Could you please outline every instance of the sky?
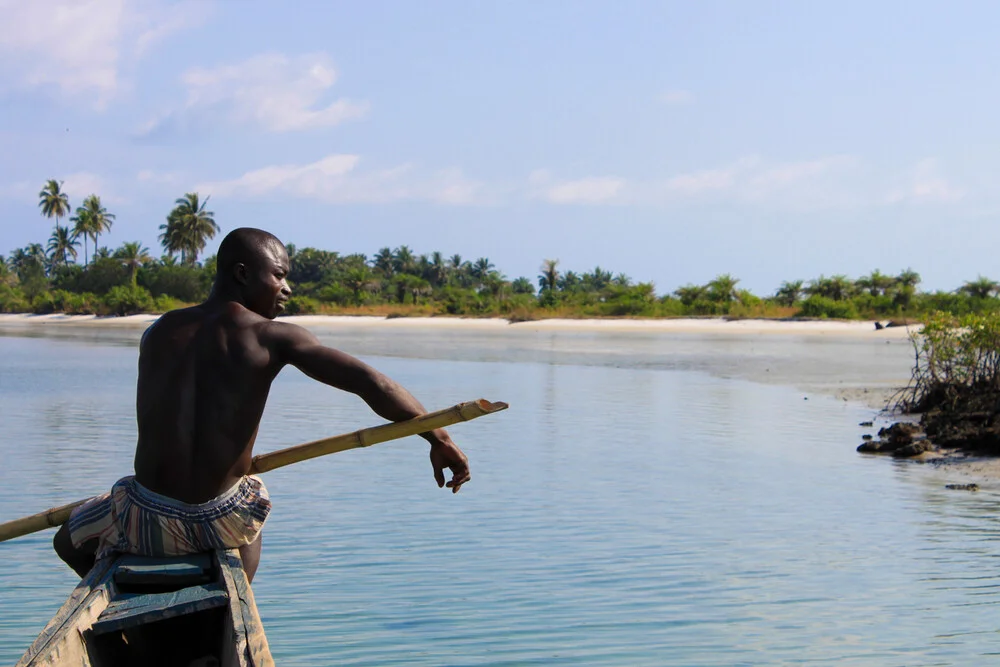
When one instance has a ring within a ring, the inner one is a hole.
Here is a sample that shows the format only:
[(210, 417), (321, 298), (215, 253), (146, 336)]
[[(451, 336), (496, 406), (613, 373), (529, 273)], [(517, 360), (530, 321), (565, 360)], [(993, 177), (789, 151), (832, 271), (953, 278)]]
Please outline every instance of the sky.
[(39, 214), (38, 192), (49, 177), (61, 180), (74, 208), (93, 192), (117, 218), (103, 245), (138, 240), (159, 255), (159, 228), (176, 199), (191, 191), (207, 197), (222, 232), (206, 249), (213, 253), (225, 232), (240, 226), (261, 227), (294, 244), (371, 256), (385, 246), (489, 259), (509, 278), (536, 277), (543, 259), (558, 259), (560, 270), (589, 271), (596, 266), (654, 284), (660, 295), (728, 272), (760, 296), (772, 293), (783, 281), (915, 269), (925, 290), (952, 290), (980, 275), (999, 279), (1000, 179), (1000, 2), (941, 2), (587, 1), (260, 2), (256, 0), (0, 0), (0, 253), (49, 238), (54, 223)]

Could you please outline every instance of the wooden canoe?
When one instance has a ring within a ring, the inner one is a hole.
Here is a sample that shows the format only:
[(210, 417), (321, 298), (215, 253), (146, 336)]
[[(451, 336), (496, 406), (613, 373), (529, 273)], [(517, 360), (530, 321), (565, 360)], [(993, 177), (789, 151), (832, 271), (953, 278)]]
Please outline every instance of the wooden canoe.
[(98, 561), (17, 664), (17, 667), (114, 667), (130, 665), (185, 667), (274, 667), (252, 592), (237, 550), (223, 550), (174, 558), (147, 558), (125, 555)]

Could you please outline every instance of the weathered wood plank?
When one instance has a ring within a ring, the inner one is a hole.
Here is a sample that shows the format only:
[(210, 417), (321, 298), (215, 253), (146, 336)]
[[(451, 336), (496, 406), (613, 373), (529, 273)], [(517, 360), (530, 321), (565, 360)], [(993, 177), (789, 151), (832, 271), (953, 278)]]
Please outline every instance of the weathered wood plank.
[[(35, 658), (45, 653), (53, 641), (58, 641), (61, 635), (72, 630), (81, 617), (101, 596), (101, 589), (105, 587), (113, 574), (114, 558), (99, 560), (88, 574), (78, 585), (21, 658), (16, 667), (25, 667), (34, 663)], [(103, 592), (105, 599), (108, 593)]]
[(228, 593), (221, 584), (215, 583), (184, 588), (180, 590), (165, 593), (121, 594), (112, 601), (91, 628), (95, 636), (115, 631), (226, 605), (229, 598)]
[(208, 582), (211, 563), (210, 554), (204, 553), (172, 558), (143, 558), (133, 557), (123, 558), (115, 575), (115, 582), (124, 585), (164, 585), (189, 586)]
[(217, 551), (222, 575), (230, 592), (230, 602), (229, 607), (233, 625), (235, 659), (227, 664), (242, 667), (274, 667), (274, 663), (249, 583), (246, 577), (238, 550)]

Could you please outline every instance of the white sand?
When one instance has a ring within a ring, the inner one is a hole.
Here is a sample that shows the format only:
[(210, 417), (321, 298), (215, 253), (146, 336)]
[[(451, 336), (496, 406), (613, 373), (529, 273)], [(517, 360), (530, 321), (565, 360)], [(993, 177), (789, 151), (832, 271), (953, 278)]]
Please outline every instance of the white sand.
[[(799, 321), (752, 319), (731, 321), (720, 318), (692, 318), (647, 320), (633, 319), (547, 319), (511, 324), (504, 318), (417, 317), (338, 316), (306, 315), (283, 317), (282, 320), (310, 327), (340, 327), (375, 326), (397, 328), (440, 328), (493, 329), (510, 327), (530, 331), (551, 331), (666, 332), (700, 334), (728, 334), (745, 335), (778, 334), (834, 336), (851, 336), (891, 340), (905, 339), (914, 328), (896, 327), (875, 331), (873, 321)], [(123, 317), (98, 317), (90, 315), (44, 315), (0, 314), (0, 326), (65, 326), (130, 327), (145, 326), (156, 319), (157, 315), (138, 315)]]

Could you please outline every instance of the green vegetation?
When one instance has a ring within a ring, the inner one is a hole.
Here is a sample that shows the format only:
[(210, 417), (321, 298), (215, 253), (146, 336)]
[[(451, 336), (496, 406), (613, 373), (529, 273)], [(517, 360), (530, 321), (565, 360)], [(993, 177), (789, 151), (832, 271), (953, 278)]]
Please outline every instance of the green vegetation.
[[(894, 408), (902, 413), (921, 413), (920, 427), (935, 445), (946, 448), (955, 448), (974, 453), (995, 455), (1000, 454), (1000, 312), (992, 311), (987, 313), (957, 316), (944, 313), (934, 313), (925, 319), (921, 331), (912, 335), (916, 359), (911, 382), (896, 398)], [(985, 299), (991, 297), (981, 289), (986, 286), (978, 281), (965, 285), (964, 292), (975, 292), (970, 298)]]
[[(288, 245), (294, 294), (286, 312), (293, 314), (459, 315), (508, 318), (514, 321), (553, 317), (672, 317), (697, 316), (916, 320), (938, 310), (956, 317), (1000, 313), (1000, 284), (981, 276), (952, 292), (919, 293), (920, 275), (909, 269), (893, 277), (876, 270), (855, 280), (843, 275), (785, 282), (771, 295), (761, 297), (741, 288), (737, 277), (724, 273), (705, 285), (683, 285), (670, 294), (658, 295), (652, 283), (635, 283), (626, 275), (597, 267), (588, 272), (562, 271), (558, 259), (544, 259), (536, 276), (508, 279), (486, 256), (468, 262), (458, 255), (447, 257), (440, 252), (419, 255), (406, 246), (380, 248), (372, 257)], [(200, 254), (220, 229), (200, 194), (190, 192), (178, 199), (159, 229), (163, 255), (157, 259), (139, 242), (128, 242), (113, 250), (99, 245), (100, 237), (112, 228), (116, 217), (91, 193), (74, 212), (59, 180), (48, 180), (39, 194), (39, 212), (56, 223), (46, 245), (35, 243), (0, 257), (0, 312), (125, 314), (162, 311), (206, 299), (214, 276), (215, 256), (199, 261)], [(83, 264), (77, 263), (82, 242)], [(71, 226), (59, 224), (67, 216)]]

